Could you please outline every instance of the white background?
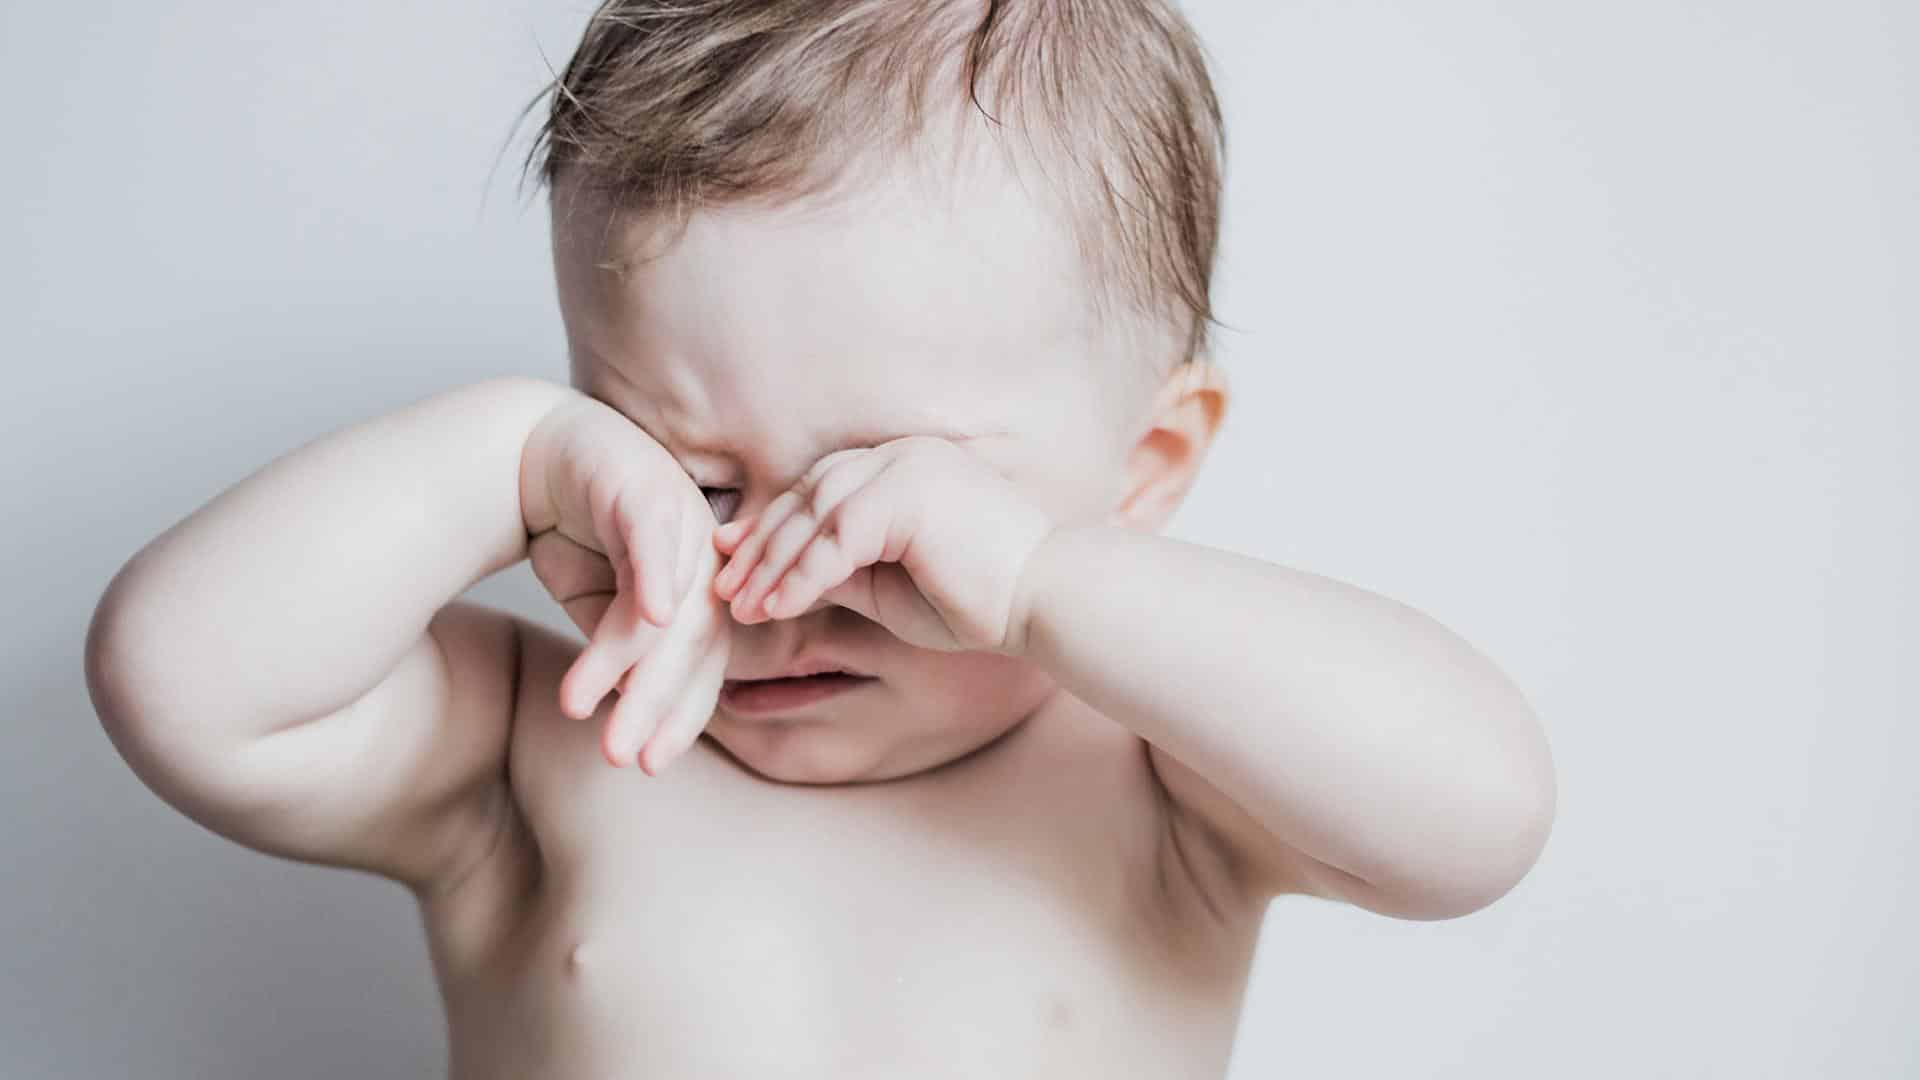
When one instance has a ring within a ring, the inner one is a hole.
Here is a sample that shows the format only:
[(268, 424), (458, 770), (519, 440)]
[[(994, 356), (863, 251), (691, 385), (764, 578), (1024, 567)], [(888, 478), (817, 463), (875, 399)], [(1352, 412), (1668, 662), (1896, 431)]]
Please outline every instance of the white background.
[[(1236, 400), (1220, 445), (1174, 533), (1355, 582), (1428, 611), (1501, 662), (1545, 718), (1562, 784), (1557, 829), (1535, 872), (1497, 905), (1456, 921), (1414, 924), (1298, 897), (1274, 905), (1245, 1010), (1233, 1077), (1884, 1077), (1920, 1075), (1920, 944), (1915, 847), (1920, 594), (1915, 412), (1920, 394), (1920, 8), (1903, 0), (1699, 0), (1213, 3), (1195, 5), (1229, 115), (1231, 160), (1218, 300)], [(0, 461), (6, 462), (0, 636), (0, 1077), (434, 1076), (445, 1066), (439, 1007), (410, 900), (378, 878), (275, 861), (217, 839), (163, 806), (112, 753), (84, 693), (79, 642), (100, 588), (135, 548), (237, 479), (309, 437), (458, 383), (509, 370), (565, 379), (542, 207), (511, 191), (528, 126), (488, 182), (515, 113), (570, 52), (588, 5), (411, 0), (160, 4), (99, 1), (0, 8)], [(564, 626), (521, 567), (481, 586), (479, 596)]]

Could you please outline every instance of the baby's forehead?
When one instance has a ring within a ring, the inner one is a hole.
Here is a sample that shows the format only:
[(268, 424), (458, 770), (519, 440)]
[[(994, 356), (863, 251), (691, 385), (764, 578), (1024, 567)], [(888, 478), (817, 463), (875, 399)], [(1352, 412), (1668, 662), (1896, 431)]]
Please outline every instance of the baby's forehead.
[(1084, 334), (1096, 323), (1096, 304), (1072, 224), (1013, 176), (972, 169), (943, 187), (923, 178), (856, 188), (798, 201), (704, 206), (674, 217), (619, 209), (584, 192), (555, 191), (554, 250), (561, 291), (590, 298), (608, 314), (712, 320), (751, 312), (800, 327), (829, 318), (842, 328), (856, 324), (872, 335), (890, 334), (902, 347), (977, 339), (999, 353), (1002, 340)]
[[(696, 213), (668, 235), (648, 221), (555, 221), (555, 265), (562, 309), (576, 362), (606, 366), (695, 412), (724, 406), (776, 408), (782, 401), (848, 417), (963, 410), (990, 388), (1001, 394), (1042, 386), (1061, 364), (1089, 364), (1092, 327), (1071, 244), (1028, 228), (1020, 240), (1021, 217), (936, 213), (897, 201), (834, 211), (725, 208)], [(813, 400), (830, 388), (831, 400)]]

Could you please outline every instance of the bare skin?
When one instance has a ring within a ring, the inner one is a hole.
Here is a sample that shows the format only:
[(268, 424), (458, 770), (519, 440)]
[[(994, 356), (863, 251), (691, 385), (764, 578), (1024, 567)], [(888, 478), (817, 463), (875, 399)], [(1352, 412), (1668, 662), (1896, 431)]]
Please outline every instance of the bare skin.
[(804, 786), (769, 783), (705, 739), (656, 780), (602, 763), (594, 731), (552, 708), (559, 680), (578, 646), (539, 630), (530, 637), (510, 758), (519, 823), (459, 887), (422, 905), (449, 1014), (454, 1076), (467, 1080), (495, 1077), (857, 1076), (1219, 1077), (1224, 1071), (1264, 901), (1195, 876), (1173, 836), (1139, 739), (1065, 694), (981, 751), (911, 778), (860, 785)]
[[(1225, 1068), (1263, 912), (1276, 895), (1312, 895), (1403, 918), (1454, 918), (1503, 895), (1536, 859), (1552, 819), (1553, 775), (1537, 720), (1490, 660), (1407, 606), (1319, 576), (1155, 535), (1190, 485), (1224, 410), (1225, 383), (1153, 351), (1153, 335), (1091, 325), (1073, 240), (1007, 176), (984, 175), (958, 199), (906, 187), (844, 207), (704, 212), (665, 250), (641, 223), (556, 192), (553, 254), (574, 386), (505, 378), (461, 388), (312, 441), (251, 475), (148, 544), (108, 586), (89, 632), (86, 674), (101, 721), (137, 774), (184, 814), (259, 851), (384, 874), (416, 894), (446, 1002), (455, 1079), (764, 1076), (1218, 1077)], [(588, 643), (458, 599), (470, 584), (525, 558)], [(870, 680), (836, 696), (769, 715), (728, 694), (817, 660)], [(829, 514), (827, 466), (864, 476)]]

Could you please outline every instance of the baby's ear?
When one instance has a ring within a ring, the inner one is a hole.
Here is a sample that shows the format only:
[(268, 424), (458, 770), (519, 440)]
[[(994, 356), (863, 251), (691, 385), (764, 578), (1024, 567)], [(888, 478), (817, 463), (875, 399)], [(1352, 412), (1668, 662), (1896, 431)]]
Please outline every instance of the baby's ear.
[(1110, 517), (1116, 524), (1148, 531), (1158, 531), (1182, 502), (1222, 422), (1230, 395), (1224, 372), (1208, 360), (1198, 359), (1179, 364), (1164, 380), (1147, 415), (1145, 432), (1138, 438), (1129, 454), (1127, 492)]

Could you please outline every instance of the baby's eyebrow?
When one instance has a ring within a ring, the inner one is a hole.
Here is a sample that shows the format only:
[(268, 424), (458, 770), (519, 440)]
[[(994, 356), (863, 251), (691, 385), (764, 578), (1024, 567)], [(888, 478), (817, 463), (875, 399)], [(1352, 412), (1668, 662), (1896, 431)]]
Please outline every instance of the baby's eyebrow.
[[(1002, 429), (969, 430), (949, 429), (937, 425), (933, 428), (919, 427), (909, 430), (896, 431), (881, 429), (865, 433), (851, 432), (826, 440), (813, 456), (813, 461), (841, 450), (871, 448), (899, 439), (917, 435), (931, 435), (958, 443), (963, 443), (1013, 433)], [(678, 456), (704, 457), (719, 460), (731, 456), (724, 446), (695, 445), (676, 441), (672, 442), (672, 451)]]
[(955, 442), (965, 442), (1007, 433), (1002, 431), (975, 431), (951, 429), (936, 426), (931, 428), (923, 427), (889, 433), (846, 433), (830, 441), (834, 450), (876, 446), (899, 439), (914, 436), (932, 436)]

